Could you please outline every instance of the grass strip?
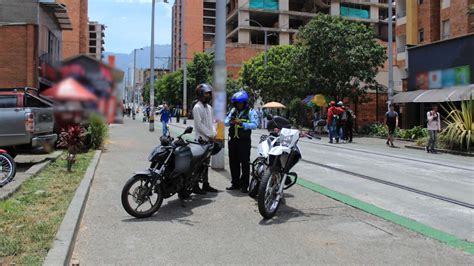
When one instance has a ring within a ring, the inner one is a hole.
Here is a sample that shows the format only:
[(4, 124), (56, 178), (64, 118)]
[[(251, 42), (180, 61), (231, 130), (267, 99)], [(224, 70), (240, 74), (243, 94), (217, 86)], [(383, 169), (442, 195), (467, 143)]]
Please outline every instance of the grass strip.
[(349, 196), (324, 187), (310, 181), (301, 178), (297, 180), (297, 184), (301, 186), (336, 200), (384, 219), (421, 234), (425, 236), (442, 242), (451, 247), (462, 250), (471, 254), (474, 254), (474, 243), (464, 240), (452, 235), (405, 217), (380, 208), (376, 206), (356, 199)]
[(89, 164), (96, 151), (91, 151), (84, 154), (78, 154), (72, 172), (68, 173), (66, 169), (66, 152), (38, 175), (30, 178), (22, 186), (12, 197), (0, 202), (0, 265), (8, 265), (12, 263), (24, 265), (41, 265), (50, 249), (60, 225), (77, 188), (82, 180)]

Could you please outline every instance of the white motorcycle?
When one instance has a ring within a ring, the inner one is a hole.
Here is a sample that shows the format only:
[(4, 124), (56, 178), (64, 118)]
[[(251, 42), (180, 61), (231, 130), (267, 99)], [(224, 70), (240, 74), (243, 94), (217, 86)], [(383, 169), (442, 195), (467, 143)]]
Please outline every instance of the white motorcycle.
[[(301, 136), (305, 136), (311, 139), (312, 138), (296, 129), (289, 129), (290, 125), (289, 121), (281, 117), (271, 117), (271, 124), (269, 128), (278, 128), (279, 135), (273, 134), (266, 138), (259, 146), (259, 157), (256, 161), (253, 173), (252, 181), (258, 180), (258, 195), (257, 199), (259, 212), (266, 220), (271, 218), (276, 214), (284, 194), (283, 191), (293, 186), (297, 181), (298, 177), (296, 173), (289, 171), (301, 160), (301, 154), (297, 144)], [(255, 178), (257, 176), (261, 179)]]

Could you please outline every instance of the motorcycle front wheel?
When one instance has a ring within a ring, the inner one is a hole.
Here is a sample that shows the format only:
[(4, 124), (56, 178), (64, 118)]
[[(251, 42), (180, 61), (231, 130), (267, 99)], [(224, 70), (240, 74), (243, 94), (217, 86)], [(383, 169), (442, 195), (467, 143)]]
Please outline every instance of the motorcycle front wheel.
[(252, 177), (249, 185), (249, 189), (248, 193), (251, 198), (256, 198), (258, 194), (259, 186), (259, 182), (257, 178), (253, 177)]
[(272, 218), (276, 213), (279, 207), (281, 198), (278, 194), (279, 187), (281, 182), (281, 175), (277, 170), (272, 172), (264, 175), (260, 183), (258, 193), (258, 207), (259, 211), (263, 218), (268, 219)]
[(153, 187), (150, 181), (150, 177), (141, 175), (135, 175), (127, 181), (122, 191), (121, 198), (122, 204), (126, 212), (132, 216), (139, 218), (146, 218), (152, 216), (160, 208), (163, 201), (163, 196), (161, 188), (159, 185)]
[(1, 153), (0, 156), (0, 186), (3, 186), (10, 182), (14, 177), (16, 173), (16, 165), (12, 157), (9, 155), (5, 153)]

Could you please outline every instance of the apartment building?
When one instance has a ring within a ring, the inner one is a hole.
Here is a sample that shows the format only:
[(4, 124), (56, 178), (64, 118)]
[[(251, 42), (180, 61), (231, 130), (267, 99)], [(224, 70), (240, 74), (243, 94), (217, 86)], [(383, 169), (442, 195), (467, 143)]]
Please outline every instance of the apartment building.
[(101, 24), (97, 22), (91, 22), (93, 21), (89, 22), (89, 55), (99, 60), (103, 60), (103, 53), (105, 49), (104, 44), (105, 46), (105, 25)]
[(215, 34), (215, 10), (216, 0), (176, 0), (172, 9), (172, 70), (174, 71), (182, 66), (182, 58), (186, 58), (186, 61), (190, 61), (195, 53), (204, 51), (212, 46)]
[(423, 125), (425, 120), (424, 116), (432, 103), (442, 103), (448, 101), (456, 102), (467, 98), (474, 90), (474, 15), (468, 15), (469, 6), (474, 4), (474, 0), (397, 0), (397, 8), (396, 37), (397, 51), (396, 60), (401, 70), (404, 92), (395, 96), (395, 101), (401, 105), (401, 114), (405, 113), (407, 117), (404, 126)]
[(0, 88), (27, 87), (33, 87), (41, 89), (50, 87), (57, 78), (58, 74), (57, 69), (62, 59), (63, 33), (72, 30), (72, 26), (67, 8), (62, 4), (53, 0), (2, 0), (0, 6)]
[(72, 30), (64, 33), (63, 38), (63, 46), (62, 48), (63, 58), (67, 58), (79, 55), (80, 54), (89, 54), (88, 44), (89, 45), (88, 39), (89, 35), (88, 20), (88, 0), (57, 0), (61, 3), (67, 8), (70, 18), (72, 25)]
[(303, 26), (318, 14), (328, 14), (345, 17), (351, 20), (364, 23), (372, 27), (382, 42), (388, 42), (388, 0), (265, 0), (227, 0), (227, 23), (228, 55), (229, 71), (235, 76), (240, 67), (240, 63), (260, 52), (264, 49), (263, 45), (265, 41), (264, 32), (268, 31), (268, 45), (274, 45), (293, 44), (299, 27)]

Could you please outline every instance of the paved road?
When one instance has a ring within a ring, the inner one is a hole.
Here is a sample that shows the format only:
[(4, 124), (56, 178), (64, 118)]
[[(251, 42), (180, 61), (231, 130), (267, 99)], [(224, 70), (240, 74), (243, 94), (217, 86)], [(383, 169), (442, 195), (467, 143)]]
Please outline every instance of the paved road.
[(186, 264), (350, 264), (474, 264), (474, 256), (451, 248), (434, 240), (430, 239), (296, 185), (289, 191), (285, 205), (280, 209), (278, 217), (266, 222), (261, 220), (255, 201), (239, 192), (231, 193), (223, 191), (229, 183), (229, 173), (210, 171), (211, 183), (222, 191), (216, 195), (195, 196), (184, 209), (175, 196), (165, 201), (159, 212), (151, 218), (140, 220), (129, 217), (121, 207), (120, 192), (124, 183), (133, 172), (147, 167), (146, 158), (149, 152), (158, 143), (158, 133), (148, 133), (146, 124), (126, 119), (124, 125), (116, 125), (111, 128), (111, 140), (98, 166), (76, 244), (73, 257), (82, 265), (141, 265)]
[[(399, 148), (388, 148), (382, 139), (364, 138), (356, 138), (352, 144), (329, 144), (325, 137), (321, 140), (312, 140), (302, 139), (299, 145), (305, 161), (299, 163), (294, 170), (299, 173), (300, 177), (390, 211), (413, 219), (420, 222), (470, 241), (474, 243), (474, 209), (450, 203), (434, 198), (380, 183), (386, 181), (474, 205), (474, 158), (447, 154), (428, 154), (423, 151), (404, 148), (405, 143), (397, 143)], [(261, 134), (265, 134), (265, 130), (257, 130), (253, 135), (253, 145), (257, 145)], [(177, 132), (182, 131), (183, 124), (171, 124)], [(367, 179), (377, 178), (379, 182)], [(189, 121), (188, 125), (193, 125), (193, 121)], [(253, 157), (257, 156), (253, 148)]]

